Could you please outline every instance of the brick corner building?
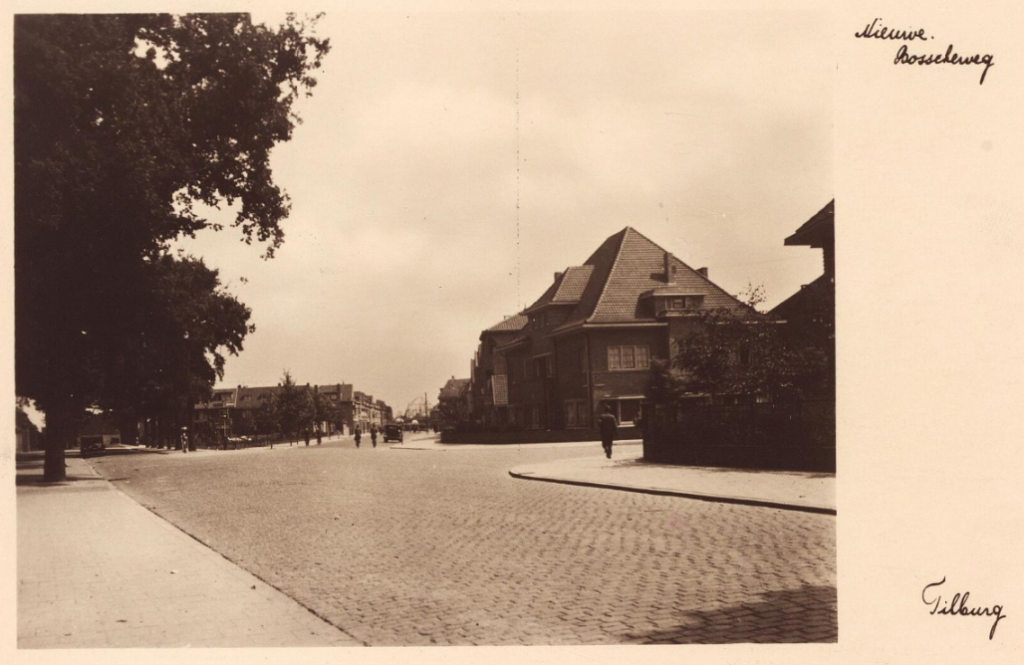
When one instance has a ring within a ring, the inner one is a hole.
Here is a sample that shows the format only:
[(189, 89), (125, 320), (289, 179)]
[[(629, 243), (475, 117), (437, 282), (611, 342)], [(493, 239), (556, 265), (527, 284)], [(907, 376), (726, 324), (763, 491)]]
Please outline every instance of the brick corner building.
[(550, 287), (528, 308), (482, 332), (470, 382), (474, 419), (482, 424), (530, 429), (586, 429), (593, 426), (595, 415), (607, 404), (622, 424), (632, 425), (644, 397), (653, 358), (667, 359), (679, 341), (685, 339), (698, 311), (709, 308), (750, 309), (709, 280), (707, 268), (694, 269), (629, 226), (609, 238), (581, 265), (556, 273)]

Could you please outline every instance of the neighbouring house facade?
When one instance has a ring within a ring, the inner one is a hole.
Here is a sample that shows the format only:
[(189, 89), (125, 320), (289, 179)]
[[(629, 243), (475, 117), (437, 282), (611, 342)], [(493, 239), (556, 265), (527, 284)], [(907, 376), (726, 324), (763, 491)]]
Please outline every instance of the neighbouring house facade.
[(379, 428), (388, 422), (386, 418), (386, 406), (382, 401), (374, 400), (373, 396), (359, 391), (354, 391), (351, 402), (351, 422), (353, 427), (357, 425), (364, 431), (368, 431), (374, 426)]
[(456, 424), (469, 418), (470, 410), (470, 387), (471, 379), (456, 379), (454, 376), (446, 382), (439, 392), (437, 407), (442, 427)]
[(835, 340), (834, 333), (835, 311), (835, 269), (834, 200), (832, 200), (783, 241), (786, 246), (805, 246), (823, 250), (823, 274), (778, 305), (770, 313), (771, 317), (784, 321), (784, 328), (791, 339), (799, 343), (823, 349), (828, 359), (829, 390), (832, 394), (824, 397), (834, 399), (835, 373)]
[(500, 427), (509, 424), (508, 409), (509, 405), (507, 368), (504, 356), (496, 350), (516, 338), (528, 322), (528, 316), (521, 312), (513, 316), (507, 316), (500, 322), (482, 331), (480, 335), (480, 341), (471, 366), (470, 383), (468, 390), (469, 398), (469, 409), (473, 419), (480, 424), (487, 427)]
[[(218, 436), (232, 436), (250, 429), (255, 421), (255, 412), (266, 399), (280, 392), (281, 386), (261, 387), (238, 386), (234, 388), (220, 388), (212, 390), (210, 401), (195, 405), (195, 422), (208, 422)], [(322, 431), (330, 435), (339, 430), (342, 434), (350, 434), (357, 424), (366, 431), (373, 425), (381, 426), (390, 421), (392, 409), (384, 402), (362, 392), (353, 390), (352, 384), (338, 383), (310, 387), (337, 408), (341, 425), (340, 431), (336, 423), (325, 421), (319, 423)]]
[(490, 424), (506, 424), (517, 429), (592, 429), (596, 416), (607, 405), (623, 425), (631, 425), (640, 411), (648, 381), (652, 358), (668, 359), (676, 345), (684, 341), (700, 309), (715, 308), (750, 311), (748, 307), (710, 281), (706, 268), (694, 269), (629, 226), (604, 241), (584, 263), (555, 274), (551, 286), (525, 311), (482, 332), (469, 391), (473, 395), (474, 419)]

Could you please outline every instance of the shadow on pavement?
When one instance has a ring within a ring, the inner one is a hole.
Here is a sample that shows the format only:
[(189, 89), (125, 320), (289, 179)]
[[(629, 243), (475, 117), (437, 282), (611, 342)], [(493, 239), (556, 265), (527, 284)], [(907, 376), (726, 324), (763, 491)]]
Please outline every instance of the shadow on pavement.
[[(20, 487), (58, 487), (71, 485), (83, 481), (93, 481), (102, 480), (98, 475), (77, 475), (69, 473), (65, 479), (60, 481), (43, 481), (44, 454), (41, 450), (27, 453), (17, 453), (15, 462), (16, 466), (15, 486)], [(174, 451), (126, 447), (124, 448), (111, 448), (82, 455), (77, 449), (68, 450), (64, 453), (67, 459), (90, 459), (113, 455), (158, 453), (163, 455)]]
[(702, 466), (679, 464), (651, 463), (641, 457), (635, 458), (613, 460), (615, 468), (627, 468), (631, 467), (646, 468), (672, 469), (676, 470), (685, 469), (711, 473), (733, 473), (756, 474), (787, 475), (794, 475), (803, 478), (817, 479), (822, 478), (834, 478), (835, 474), (830, 473), (749, 468), (741, 468)]
[(687, 612), (683, 614), (684, 622), (676, 628), (645, 633), (629, 633), (624, 636), (629, 642), (646, 644), (725, 643), (781, 643), (836, 642), (838, 634), (837, 619), (837, 595), (835, 587), (819, 586), (805, 586), (799, 588), (761, 594), (761, 600), (713, 610)]
[(17, 487), (33, 486), (38, 487), (57, 487), (69, 485), (81, 481), (94, 481), (99, 479), (95, 476), (83, 476), (69, 475), (62, 481), (43, 481), (43, 459), (41, 455), (36, 458), (20, 455), (16, 461), (16, 472), (15, 483)]
[(136, 454), (157, 454), (166, 455), (176, 452), (181, 453), (181, 450), (168, 449), (146, 448), (133, 448), (129, 447), (119, 448), (110, 447), (103, 450), (80, 455), (84, 459), (91, 459), (99, 457)]

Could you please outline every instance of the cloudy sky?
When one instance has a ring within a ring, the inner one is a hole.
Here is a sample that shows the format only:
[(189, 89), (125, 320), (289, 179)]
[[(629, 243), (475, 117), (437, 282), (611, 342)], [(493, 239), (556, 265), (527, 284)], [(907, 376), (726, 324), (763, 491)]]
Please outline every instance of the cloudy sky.
[(256, 327), (241, 356), (229, 359), (223, 385), (273, 385), (287, 368), (300, 383), (348, 382), (402, 410), (417, 396), (433, 399), (450, 376), (466, 377), (480, 331), (533, 302), (549, 284), (554, 272), (583, 262), (607, 236), (631, 225), (694, 267), (709, 266), (711, 279), (731, 293), (763, 283), (772, 306), (821, 273), (820, 251), (782, 246), (783, 239), (833, 197), (832, 81), (835, 71), (830, 22), (822, 13), (657, 12), (331, 13), (317, 27), (333, 44), (313, 96), (298, 108), (305, 122), (273, 155), (274, 177), (293, 199), (284, 245), (273, 260), (261, 261), (261, 247), (243, 245), (229, 229), (179, 244), (219, 269), (227, 287), (253, 309)]

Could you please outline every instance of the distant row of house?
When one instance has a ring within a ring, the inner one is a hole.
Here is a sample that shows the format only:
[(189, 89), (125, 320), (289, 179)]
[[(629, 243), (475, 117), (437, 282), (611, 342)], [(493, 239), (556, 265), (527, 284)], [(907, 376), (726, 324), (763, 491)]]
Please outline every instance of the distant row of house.
[[(375, 400), (373, 396), (354, 389), (352, 384), (340, 383), (312, 386), (313, 390), (338, 407), (338, 421), (324, 421), (319, 424), (320, 430), (330, 435), (336, 432), (349, 435), (357, 425), (365, 431), (374, 425), (381, 427), (393, 420), (393, 408), (381, 400)], [(210, 422), (215, 432), (231, 437), (241, 429), (243, 414), (247, 411), (252, 412), (259, 408), (265, 397), (278, 394), (282, 386), (260, 387), (239, 386), (232, 388), (218, 388), (213, 390), (209, 401), (195, 405), (195, 422)]]
[[(741, 310), (748, 307), (711, 281), (707, 268), (692, 268), (636, 230), (629, 226), (605, 240), (583, 264), (555, 273), (548, 289), (526, 309), (481, 331), (469, 379), (451, 379), (441, 391), (440, 401), (449, 421), (464, 411), (466, 420), (485, 427), (531, 429), (583, 429), (593, 427), (596, 415), (607, 405), (623, 425), (631, 425), (642, 407), (652, 359), (666, 359), (686, 337), (697, 312), (708, 307)], [(824, 250), (824, 273), (769, 313), (797, 328), (821, 313), (808, 305), (824, 292), (834, 296), (834, 204), (832, 200), (783, 243), (787, 245), (804, 245)], [(829, 361), (834, 371), (834, 352)]]

